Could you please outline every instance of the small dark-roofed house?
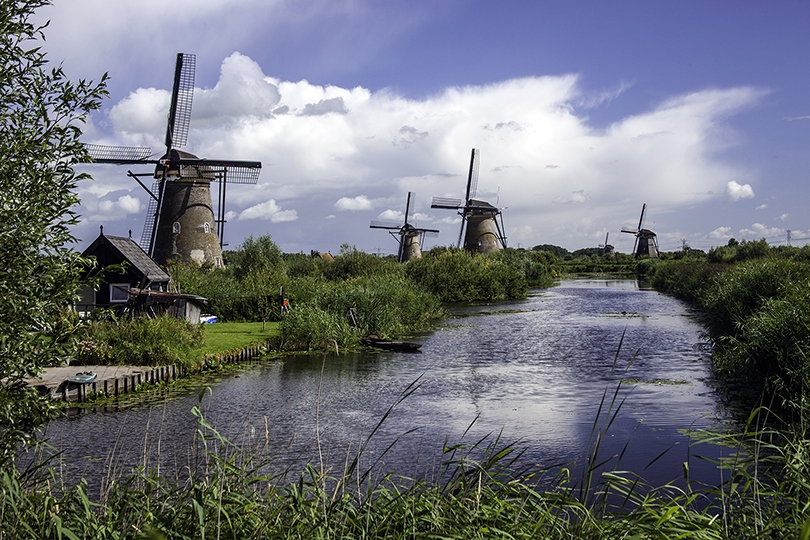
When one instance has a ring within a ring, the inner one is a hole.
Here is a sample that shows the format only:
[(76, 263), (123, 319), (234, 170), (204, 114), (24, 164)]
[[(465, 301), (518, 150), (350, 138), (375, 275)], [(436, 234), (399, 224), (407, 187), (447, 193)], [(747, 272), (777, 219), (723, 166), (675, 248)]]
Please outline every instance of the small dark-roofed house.
[(99, 307), (108, 307), (124, 304), (130, 299), (129, 289), (137, 289), (160, 292), (166, 292), (171, 278), (158, 264), (147, 255), (139, 245), (130, 238), (104, 235), (102, 230), (99, 236), (83, 253), (84, 257), (96, 257), (98, 270), (114, 265), (124, 265), (124, 272), (106, 271), (102, 273), (101, 280), (96, 289), (85, 288), (80, 291), (80, 299), (77, 304), (77, 311), (84, 312)]

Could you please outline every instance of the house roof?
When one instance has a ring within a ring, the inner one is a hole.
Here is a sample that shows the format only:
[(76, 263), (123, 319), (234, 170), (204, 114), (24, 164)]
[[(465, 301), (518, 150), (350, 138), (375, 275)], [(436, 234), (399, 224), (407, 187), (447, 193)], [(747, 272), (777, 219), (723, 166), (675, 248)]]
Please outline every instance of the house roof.
[(105, 245), (120, 256), (122, 260), (128, 261), (136, 272), (146, 277), (149, 282), (167, 282), (171, 279), (168, 274), (152, 259), (147, 255), (139, 245), (130, 238), (111, 236), (107, 236), (102, 233), (83, 253), (83, 256), (91, 256), (100, 246)]

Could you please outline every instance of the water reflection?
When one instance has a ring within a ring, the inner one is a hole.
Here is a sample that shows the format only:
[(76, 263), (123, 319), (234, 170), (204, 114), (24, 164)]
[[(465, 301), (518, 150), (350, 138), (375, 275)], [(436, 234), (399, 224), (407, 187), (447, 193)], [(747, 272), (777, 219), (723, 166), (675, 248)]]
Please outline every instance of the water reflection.
[[(390, 413), (368, 446), (361, 465), (370, 467), (394, 441), (398, 441), (377, 466), (404, 474), (430, 473), (442, 443), (464, 439), (472, 443), (491, 433), (526, 446), (525, 460), (539, 464), (580, 461), (586, 450), (602, 396), (627, 398), (605, 438), (604, 455), (618, 454), (629, 440), (631, 449), (621, 467), (639, 473), (657, 486), (680, 476), (690, 440), (678, 430), (710, 426), (722, 412), (708, 381), (707, 358), (698, 346), (703, 331), (696, 313), (677, 300), (639, 286), (634, 279), (564, 279), (559, 285), (520, 301), (452, 306), (452, 316), (418, 339), (423, 343), (421, 355), (378, 351), (332, 356), (298, 356), (251, 366), (216, 383), (201, 399), (196, 392), (161, 406), (90, 414), (53, 423), (47, 430), (54, 444), (66, 452), (65, 473), (74, 478), (83, 475), (98, 479), (100, 470), (126, 470), (147, 455), (147, 464), (170, 476), (188, 464), (198, 421), (190, 412), (199, 402), (207, 420), (229, 438), (266, 446), (278, 468), (299, 471), (307, 461), (339, 470), (385, 414)], [(712, 484), (718, 475), (711, 465), (701, 460), (692, 464), (692, 475)], [(670, 455), (648, 468), (648, 464), (666, 450)], [(700, 451), (713, 458), (718, 450), (708, 446)], [(404, 391), (414, 392), (398, 404)]]

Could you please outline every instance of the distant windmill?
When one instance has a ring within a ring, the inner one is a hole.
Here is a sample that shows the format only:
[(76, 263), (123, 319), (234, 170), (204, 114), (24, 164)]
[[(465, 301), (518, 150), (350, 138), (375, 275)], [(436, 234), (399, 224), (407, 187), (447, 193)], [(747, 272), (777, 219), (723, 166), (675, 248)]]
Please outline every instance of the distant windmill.
[(599, 244), (598, 247), (603, 249), (602, 250), (602, 254), (609, 255), (614, 255), (615, 253), (615, 247), (609, 244), (608, 243), (609, 232), (607, 232), (604, 244)]
[(643, 256), (647, 256), (654, 258), (658, 258), (658, 246), (656, 233), (648, 229), (643, 229), (643, 224), (646, 207), (646, 203), (644, 203), (642, 208), (641, 215), (636, 231), (628, 227), (623, 227), (621, 232), (625, 233), (634, 234), (636, 237), (633, 250), (636, 258)]
[(413, 226), (409, 223), (408, 218), (413, 192), (409, 192), (407, 198), (404, 225), (390, 221), (372, 221), (369, 228), (374, 228), (387, 229), (394, 238), (398, 238), (399, 243), (397, 257), (398, 262), (406, 262), (412, 259), (421, 258), (421, 247), (425, 237), (437, 237), (440, 230), (419, 228)]
[[(438, 197), (433, 198), (431, 208), (448, 209), (457, 210), (462, 219), (458, 242), (460, 248), (463, 237), (464, 241), (464, 249), (472, 252), (487, 253), (501, 250), (501, 247), (506, 248), (506, 238), (503, 234), (503, 221), (502, 214), (500, 209), (486, 202), (474, 199), (477, 188), (479, 161), (479, 153), (478, 149), (472, 149), (470, 164), (464, 202), (460, 199), (453, 199)], [(500, 216), (500, 225), (497, 221)]]
[[(151, 148), (108, 146), (89, 144), (85, 146), (93, 162), (117, 164), (156, 164), (154, 173), (127, 173), (147, 191), (151, 198), (140, 243), (141, 247), (160, 264), (177, 259), (185, 263), (194, 261), (200, 264), (206, 262), (222, 267), (222, 253), (225, 218), (225, 193), (227, 184), (257, 184), (262, 163), (255, 161), (240, 161), (203, 159), (176, 149), (186, 144), (190, 119), (195, 77), (195, 55), (178, 53), (165, 141), (166, 151), (162, 157), (155, 159)], [(209, 184), (214, 181), (218, 182), (219, 191), (217, 212), (215, 217)], [(148, 188), (138, 177), (153, 176), (152, 189)]]

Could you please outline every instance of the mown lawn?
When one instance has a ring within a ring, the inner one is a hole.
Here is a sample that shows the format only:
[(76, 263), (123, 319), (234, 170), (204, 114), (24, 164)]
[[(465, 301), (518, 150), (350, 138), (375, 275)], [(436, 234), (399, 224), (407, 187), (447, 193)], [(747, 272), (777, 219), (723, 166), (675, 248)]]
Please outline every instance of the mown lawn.
[(202, 350), (203, 354), (210, 354), (233, 349), (265, 341), (270, 338), (279, 335), (279, 322), (265, 322), (265, 330), (262, 330), (263, 322), (257, 322), (240, 323), (232, 322), (209, 324), (204, 326), (205, 336), (205, 344)]

